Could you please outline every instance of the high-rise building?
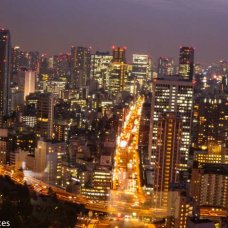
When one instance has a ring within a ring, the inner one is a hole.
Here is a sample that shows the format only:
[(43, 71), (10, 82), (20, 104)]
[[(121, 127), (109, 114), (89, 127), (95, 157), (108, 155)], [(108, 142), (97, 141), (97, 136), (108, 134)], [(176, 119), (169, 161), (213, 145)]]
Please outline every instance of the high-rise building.
[(180, 47), (179, 65), (179, 76), (186, 80), (190, 80), (190, 82), (193, 78), (194, 68), (194, 48), (190, 47)]
[(64, 53), (53, 57), (53, 65), (55, 73), (55, 79), (67, 82), (71, 81), (70, 80), (70, 55), (68, 53)]
[(207, 147), (209, 142), (213, 141), (222, 144), (226, 147), (228, 146), (228, 128), (227, 124), (228, 118), (228, 97), (224, 94), (219, 94), (217, 95), (212, 95), (202, 96), (196, 97), (194, 103), (193, 134), (193, 147), (198, 148)]
[(133, 54), (132, 70), (132, 74), (136, 81), (137, 80), (139, 83), (141, 87), (145, 81), (151, 80), (151, 60), (148, 55)]
[(126, 47), (117, 47), (113, 46), (112, 48), (113, 52), (113, 62), (118, 63), (116, 62), (123, 63), (121, 62), (126, 63)]
[(3, 117), (9, 115), (10, 111), (10, 104), (9, 106), (10, 98), (10, 83), (11, 63), (11, 47), (10, 30), (0, 29), (0, 80), (0, 126), (4, 125), (3, 124)]
[(211, 164), (213, 163), (207, 163), (199, 166), (197, 162), (193, 165), (191, 180), (190, 193), (199, 206), (205, 206), (213, 208), (213, 207), (222, 208), (228, 209), (228, 165), (226, 164), (217, 163)]
[(154, 187), (155, 193), (157, 197), (156, 202), (158, 207), (168, 207), (168, 196), (171, 189), (172, 184), (175, 184), (179, 182), (179, 174), (178, 167), (180, 163), (180, 151), (182, 131), (182, 121), (180, 117), (177, 117), (175, 113), (166, 113), (158, 117), (158, 121), (157, 130), (158, 130), (157, 139), (156, 160), (155, 165), (155, 178)]
[(176, 76), (169, 76), (162, 79), (155, 79), (153, 82), (152, 110), (151, 120), (150, 141), (151, 144), (149, 148), (150, 152), (152, 165), (155, 165), (157, 144), (158, 130), (158, 120), (161, 115), (167, 112), (173, 112), (182, 119), (182, 133), (180, 149), (180, 164), (179, 169), (182, 170), (186, 169), (189, 156), (189, 149), (191, 141), (191, 131), (192, 113), (193, 101), (192, 103), (193, 95), (193, 87), (191, 81), (180, 80), (180, 77)]
[(111, 63), (113, 57), (108, 53), (110, 52), (96, 52), (96, 53), (91, 55), (91, 67), (90, 78), (95, 80), (98, 81), (99, 88), (102, 88), (107, 89), (109, 80), (108, 76), (109, 70)]
[(9, 139), (9, 134), (8, 129), (0, 129), (0, 164), (9, 164), (10, 162), (10, 156)]
[(54, 107), (54, 98), (52, 94), (50, 93), (42, 93), (38, 95), (37, 110), (37, 127), (36, 132), (38, 136), (43, 137), (47, 139), (52, 139), (53, 135), (53, 127)]
[(20, 66), (21, 58), (21, 51), (19, 46), (14, 46), (12, 49), (11, 64), (12, 62), (12, 72), (13, 74), (17, 74), (19, 70)]
[(126, 50), (127, 49), (118, 47), (119, 48), (113, 47), (113, 58), (112, 63), (110, 68), (109, 85), (109, 91), (114, 95), (118, 94), (118, 93), (126, 90), (126, 85), (128, 74), (128, 66), (126, 63), (125, 54)]
[(174, 74), (174, 62), (172, 58), (164, 57), (160, 57), (158, 61), (158, 68), (157, 70), (158, 78), (161, 78), (165, 76), (172, 75)]
[(34, 71), (28, 70), (30, 71), (25, 71), (24, 87), (24, 100), (26, 100), (26, 95), (27, 97), (30, 93), (34, 93), (35, 92), (36, 78), (36, 72)]
[(39, 57), (39, 52), (35, 51), (30, 51), (28, 54), (28, 61), (29, 69), (31, 69), (33, 71), (39, 72), (39, 61), (40, 55)]
[(78, 87), (85, 86), (88, 79), (89, 80), (90, 79), (91, 59), (91, 49), (86, 47), (72, 47), (71, 50), (71, 74), (71, 80), (73, 84), (73, 86)]

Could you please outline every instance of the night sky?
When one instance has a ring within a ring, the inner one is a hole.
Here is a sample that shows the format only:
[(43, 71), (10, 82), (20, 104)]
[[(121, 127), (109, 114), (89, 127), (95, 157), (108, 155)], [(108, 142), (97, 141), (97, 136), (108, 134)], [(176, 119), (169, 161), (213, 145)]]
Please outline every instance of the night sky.
[(164, 55), (177, 58), (179, 46), (184, 45), (190, 45), (196, 48), (196, 61), (206, 65), (217, 61), (222, 58), (228, 59), (228, 0), (0, 0), (0, 27), (11, 29), (13, 44), (18, 45), (25, 50), (36, 50), (50, 54), (54, 54), (69, 51), (71, 45), (86, 46), (92, 46), (93, 51), (98, 50), (103, 51), (110, 50), (113, 44), (120, 45), (124, 45), (128, 47), (128, 56), (133, 53), (146, 53), (150, 55), (157, 61), (158, 57)]

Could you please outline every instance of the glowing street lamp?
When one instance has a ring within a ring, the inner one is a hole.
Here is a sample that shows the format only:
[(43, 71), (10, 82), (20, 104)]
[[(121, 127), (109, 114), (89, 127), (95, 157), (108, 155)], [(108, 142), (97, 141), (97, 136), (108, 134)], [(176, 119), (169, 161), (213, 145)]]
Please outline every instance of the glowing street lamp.
[(127, 145), (127, 141), (123, 140), (120, 142), (120, 147), (123, 148), (125, 148)]

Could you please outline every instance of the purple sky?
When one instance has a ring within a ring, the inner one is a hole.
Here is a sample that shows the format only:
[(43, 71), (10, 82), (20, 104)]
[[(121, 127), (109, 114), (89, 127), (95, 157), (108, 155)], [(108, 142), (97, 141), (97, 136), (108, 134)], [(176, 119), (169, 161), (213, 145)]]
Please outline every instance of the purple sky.
[(205, 64), (209, 64), (217, 61), (222, 58), (228, 59), (228, 0), (0, 0), (0, 27), (10, 28), (11, 31), (13, 43), (26, 50), (36, 50), (51, 54), (69, 51), (70, 45), (88, 46), (92, 46), (93, 51), (98, 50), (103, 51), (110, 50), (113, 44), (120, 45), (126, 45), (128, 48), (128, 56), (133, 53), (147, 53), (153, 57), (157, 62), (158, 57), (163, 55), (177, 57), (179, 46), (184, 45), (190, 45), (196, 48), (196, 61)]

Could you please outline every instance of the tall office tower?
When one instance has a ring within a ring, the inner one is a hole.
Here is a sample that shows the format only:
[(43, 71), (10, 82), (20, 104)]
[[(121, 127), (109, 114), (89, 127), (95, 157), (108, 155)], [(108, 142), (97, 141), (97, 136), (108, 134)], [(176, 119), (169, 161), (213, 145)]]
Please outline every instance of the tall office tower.
[(12, 67), (11, 65), (12, 71), (13, 74), (17, 74), (20, 68), (21, 56), (21, 51), (19, 46), (14, 46), (12, 49), (11, 61)]
[(10, 30), (0, 29), (0, 80), (0, 127), (4, 126), (3, 125), (3, 117), (9, 115), (10, 111), (10, 107), (9, 103), (10, 99), (10, 83), (11, 63), (11, 49)]
[(182, 47), (180, 48), (179, 65), (179, 76), (186, 80), (190, 80), (190, 82), (193, 78), (194, 68), (194, 48), (190, 47)]
[(118, 63), (126, 63), (126, 47), (117, 47), (113, 46), (112, 48), (113, 52), (113, 62)]
[(40, 67), (39, 72), (42, 76), (42, 74), (47, 74), (48, 72), (49, 64), (48, 63), (48, 59), (47, 55), (43, 54), (42, 54), (40, 58), (40, 63), (39, 61)]
[(193, 104), (192, 100), (193, 98), (193, 87), (191, 81), (180, 80), (180, 76), (169, 76), (162, 79), (155, 79), (153, 82), (152, 110), (151, 120), (150, 137), (150, 142), (151, 144), (149, 150), (151, 149), (150, 153), (152, 165), (156, 164), (155, 163), (156, 157), (156, 146), (158, 133), (158, 120), (160, 115), (167, 112), (173, 112), (177, 115), (182, 119), (182, 133), (180, 149), (180, 164), (179, 169), (183, 171), (187, 169), (187, 164), (189, 156), (189, 149), (191, 141), (190, 139), (191, 135), (192, 110)]
[(54, 98), (52, 94), (50, 93), (42, 93), (38, 95), (37, 110), (37, 127), (36, 132), (39, 137), (43, 137), (47, 139), (52, 139), (53, 133), (53, 127), (54, 107)]
[(108, 74), (111, 63), (113, 57), (108, 53), (110, 52), (96, 52), (96, 53), (91, 55), (91, 67), (90, 78), (95, 80), (98, 81), (99, 88), (102, 88), (107, 89), (108, 83)]
[(73, 47), (71, 50), (71, 55), (74, 55), (72, 56), (71, 57), (71, 63), (73, 60), (73, 64), (75, 64), (75, 69), (73, 69), (74, 73), (73, 78), (74, 86), (77, 87), (85, 86), (87, 81), (90, 79), (91, 60), (91, 52), (90, 48), (84, 47), (77, 47), (76, 49), (76, 53), (75, 55), (75, 50)]
[(61, 80), (67, 82), (71, 81), (70, 80), (70, 55), (66, 53), (55, 56), (54, 55), (53, 61), (55, 62), (53, 62), (55, 74), (55, 79), (57, 80)]
[(36, 78), (36, 73), (35, 71), (27, 70), (29, 71), (25, 71), (24, 86), (24, 102), (26, 99), (26, 95), (27, 97), (30, 93), (34, 93), (35, 92)]
[(222, 77), (222, 81), (221, 86), (222, 86), (221, 90), (226, 92), (227, 94), (228, 92), (228, 61), (226, 60), (221, 60), (219, 63), (219, 70)]
[(160, 57), (158, 61), (158, 68), (157, 70), (158, 78), (161, 78), (165, 76), (172, 75), (174, 74), (174, 62), (172, 58), (164, 57)]
[(151, 60), (148, 55), (133, 54), (132, 71), (132, 76), (139, 82), (140, 86), (141, 88), (143, 84), (143, 83), (147, 81), (151, 80)]
[(157, 140), (156, 156), (155, 165), (155, 178), (154, 187), (155, 193), (157, 197), (156, 202), (158, 207), (168, 207), (168, 196), (171, 189), (172, 184), (179, 183), (179, 175), (178, 167), (180, 163), (180, 153), (182, 130), (182, 121), (180, 117), (177, 117), (175, 113), (166, 113), (158, 117), (158, 121), (157, 128), (158, 129)]
[(220, 60), (219, 63), (219, 68), (221, 69), (219, 69), (221, 73), (226, 74), (228, 73), (228, 61), (226, 60)]
[(128, 74), (128, 65), (126, 64), (126, 60), (125, 56), (126, 48), (117, 47), (113, 47), (113, 58), (112, 63), (110, 67), (109, 84), (109, 90), (113, 95), (117, 95), (118, 93), (126, 90), (126, 85)]
[(71, 47), (70, 63), (70, 85), (71, 87), (75, 86), (76, 80), (76, 74), (77, 70), (76, 72), (77, 56), (77, 48), (74, 46)]
[(29, 69), (31, 69), (33, 71), (39, 72), (39, 59), (40, 57), (39, 52), (35, 51), (30, 51), (28, 54), (28, 61)]
[(228, 98), (226, 94), (220, 94), (212, 96), (213, 95), (202, 96), (195, 98), (194, 105), (193, 131), (193, 146), (196, 148), (206, 148), (211, 141), (217, 142), (225, 147), (228, 147), (228, 128), (227, 124), (228, 118)]

